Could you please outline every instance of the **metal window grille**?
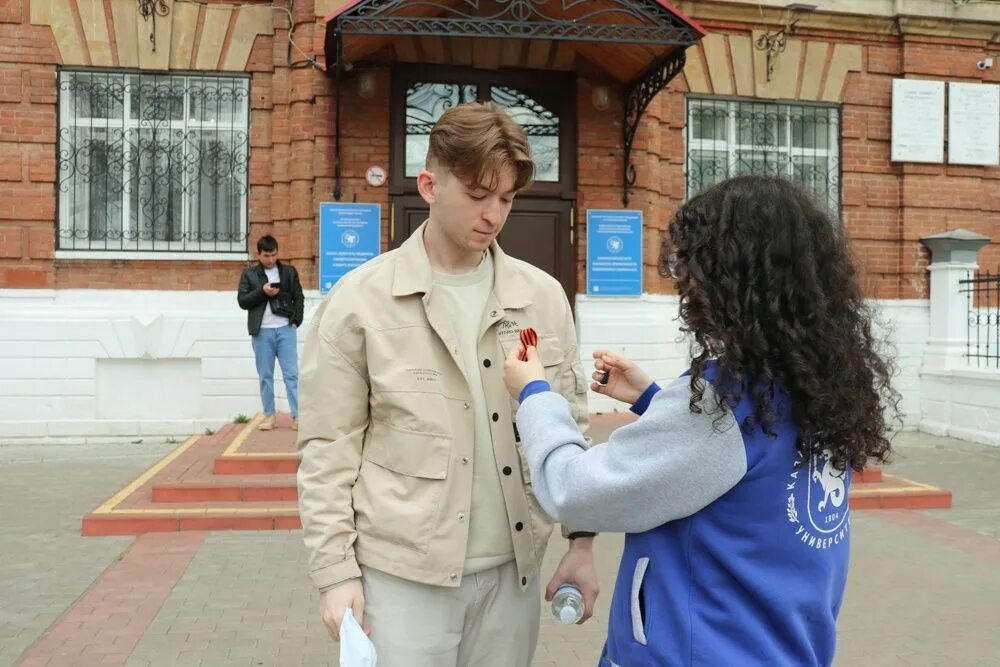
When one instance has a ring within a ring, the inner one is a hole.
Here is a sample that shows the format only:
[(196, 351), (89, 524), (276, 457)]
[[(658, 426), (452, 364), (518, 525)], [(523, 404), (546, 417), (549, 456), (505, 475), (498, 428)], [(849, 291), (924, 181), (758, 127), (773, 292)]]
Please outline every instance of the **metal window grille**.
[(686, 139), (687, 196), (692, 197), (707, 188), (732, 176), (754, 174), (786, 177), (804, 186), (835, 216), (840, 216), (840, 146), (839, 109), (835, 107), (726, 99), (689, 97)]
[(58, 157), (59, 215), (58, 248), (64, 250), (198, 252), (246, 252), (249, 143), (249, 79), (241, 77), (165, 75), (106, 71), (61, 70), (59, 74), (59, 124)]
[(969, 274), (965, 280), (959, 281), (959, 291), (967, 297), (967, 332), (966, 355), (969, 366), (974, 364), (977, 368), (1000, 368), (1000, 272), (996, 273), (978, 271)]

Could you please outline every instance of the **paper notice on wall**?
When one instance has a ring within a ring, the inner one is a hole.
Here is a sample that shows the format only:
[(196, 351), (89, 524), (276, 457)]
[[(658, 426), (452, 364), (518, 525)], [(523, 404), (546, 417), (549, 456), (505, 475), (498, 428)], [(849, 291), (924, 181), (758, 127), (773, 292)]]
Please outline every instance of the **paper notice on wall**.
[(919, 80), (894, 79), (892, 89), (892, 123), (891, 162), (903, 162), (943, 163), (944, 159), (944, 82)]
[(979, 84), (950, 82), (949, 86), (948, 109), (948, 163), (953, 164), (976, 165), (1000, 165), (1000, 85), (992, 84)]

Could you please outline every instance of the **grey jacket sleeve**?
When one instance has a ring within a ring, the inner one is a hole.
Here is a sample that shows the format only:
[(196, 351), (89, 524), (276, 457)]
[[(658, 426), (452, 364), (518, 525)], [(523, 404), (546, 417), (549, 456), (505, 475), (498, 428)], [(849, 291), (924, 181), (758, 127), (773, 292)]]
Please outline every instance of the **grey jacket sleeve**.
[[(529, 396), (519, 408), (516, 419), (531, 470), (533, 490), (543, 508), (556, 519), (576, 528), (602, 532), (642, 532), (697, 512), (733, 488), (746, 473), (747, 463), (742, 434), (730, 413), (717, 431), (713, 425), (719, 414), (692, 414), (689, 409), (689, 379), (684, 376), (659, 392), (641, 419), (615, 431), (608, 442), (588, 448), (563, 397), (550, 391)], [(716, 395), (711, 385), (705, 386), (705, 405), (715, 405)]]

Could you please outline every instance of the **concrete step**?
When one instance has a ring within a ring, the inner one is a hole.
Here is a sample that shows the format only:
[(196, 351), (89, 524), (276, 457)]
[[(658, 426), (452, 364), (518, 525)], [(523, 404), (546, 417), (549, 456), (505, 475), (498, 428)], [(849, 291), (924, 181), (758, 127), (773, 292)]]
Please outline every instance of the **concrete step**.
[(232, 508), (221, 508), (207, 511), (203, 508), (192, 508), (192, 512), (184, 512), (182, 507), (172, 513), (120, 512), (109, 514), (89, 514), (83, 518), (82, 531), (83, 536), (134, 535), (156, 532), (231, 530), (296, 530), (301, 528), (296, 506), (291, 503), (284, 507), (259, 508), (239, 508), (240, 512), (234, 512)]
[(273, 455), (247, 454), (245, 455), (225, 455), (217, 457), (214, 462), (213, 472), (217, 475), (276, 475), (295, 474), (299, 463), (298, 456), (294, 454), (281, 454)]
[(893, 475), (884, 474), (879, 482), (868, 482), (853, 486), (850, 492), (850, 507), (857, 510), (880, 509), (912, 509), (917, 510), (950, 508), (952, 504), (952, 495), (951, 491), (924, 484)]
[[(259, 415), (248, 424), (227, 424), (211, 435), (193, 436), (85, 517), (82, 522), (83, 535), (121, 535), (157, 532), (220, 530), (292, 530), (300, 528), (295, 475), (299, 462), (294, 443), (296, 433), (290, 429), (290, 417), (279, 415), (278, 428), (263, 433), (256, 428), (263, 417)], [(930, 509), (951, 506), (951, 492), (883, 473), (881, 469), (873, 468), (855, 474), (849, 505), (856, 510), (890, 508)], [(615, 417), (595, 420), (603, 436), (630, 419)]]
[(178, 481), (152, 485), (152, 502), (157, 503), (229, 502), (284, 501), (297, 501), (297, 483), (294, 475), (225, 475), (215, 476), (206, 480)]

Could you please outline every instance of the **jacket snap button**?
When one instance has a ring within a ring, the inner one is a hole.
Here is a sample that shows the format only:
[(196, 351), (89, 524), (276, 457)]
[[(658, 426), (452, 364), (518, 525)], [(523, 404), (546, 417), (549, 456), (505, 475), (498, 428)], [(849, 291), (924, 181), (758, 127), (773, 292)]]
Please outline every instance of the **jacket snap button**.
[(523, 586), (527, 584), (527, 581), (526, 577), (522, 577), (521, 580), (522, 587)]
[(467, 410), (468, 409), (470, 408), (470, 404), (468, 402), (464, 402), (463, 404), (463, 408)]
[(494, 310), (490, 312), (490, 316), (492, 317), (496, 317), (497, 313), (498, 312)]
[(458, 577), (456, 573), (451, 573), (450, 575), (450, 579), (453, 581), (457, 580)]
[(490, 359), (485, 359), (483, 362), (484, 367), (488, 368), (491, 366), (491, 362)]
[(464, 464), (468, 464), (469, 462), (469, 458), (467, 457), (463, 457), (462, 459), (462, 463)]
[(515, 524), (515, 528), (518, 532), (519, 531), (523, 530), (523, 526), (524, 527), (522, 522), (518, 522)]
[(460, 521), (464, 520), (465, 516), (465, 514), (464, 513), (460, 513), (459, 515), (458, 513), (458, 520)]
[(498, 413), (494, 412), (492, 415), (492, 419), (495, 423), (496, 422), (499, 420), (499, 416)]
[(512, 471), (511, 467), (507, 466), (506, 465), (503, 469), (503, 474), (508, 476), (511, 475)]

